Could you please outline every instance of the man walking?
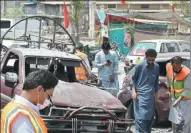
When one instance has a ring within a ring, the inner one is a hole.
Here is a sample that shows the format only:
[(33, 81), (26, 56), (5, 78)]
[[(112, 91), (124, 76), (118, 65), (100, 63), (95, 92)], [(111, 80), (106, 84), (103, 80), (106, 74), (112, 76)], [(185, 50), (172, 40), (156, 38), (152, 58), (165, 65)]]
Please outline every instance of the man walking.
[[(88, 78), (87, 72), (83, 65), (81, 64), (80, 63), (80, 67), (76, 67), (75, 69), (76, 79), (80, 81), (86, 81)], [(91, 69), (89, 62), (88, 57), (83, 51), (83, 44), (79, 43), (79, 45), (77, 46), (75, 55), (79, 56), (86, 64), (88, 67), (88, 69), (92, 70)]]
[(110, 42), (104, 42), (102, 45), (102, 50), (96, 54), (95, 59), (95, 64), (94, 64), (97, 69), (98, 67), (98, 78), (101, 82), (101, 86), (107, 91), (111, 93), (115, 96), (117, 96), (117, 93), (119, 89), (118, 76), (117, 71), (118, 73), (118, 61), (117, 56), (114, 51), (110, 51), (111, 47), (109, 43)]
[(53, 93), (54, 89), (58, 82), (57, 78), (53, 76), (50, 72), (44, 70), (41, 70), (30, 73), (26, 79), (23, 86), (23, 90), (20, 96), (18, 95), (15, 96), (14, 100), (7, 104), (3, 110), (1, 116), (1, 132), (4, 133), (47, 133), (47, 129), (44, 122), (43, 121), (40, 116), (39, 110), (37, 106), (38, 104), (42, 105), (45, 101), (46, 99), (50, 99)]
[(135, 120), (136, 132), (137, 133), (151, 133), (152, 122), (154, 114), (155, 108), (154, 106), (155, 102), (155, 97), (157, 97), (159, 73), (159, 67), (155, 62), (155, 58), (157, 57), (157, 53), (156, 51), (152, 49), (148, 49), (145, 54), (146, 55), (146, 59), (136, 66), (135, 72), (132, 77), (133, 86), (132, 93), (132, 97), (134, 101), (133, 103)]
[(172, 123), (172, 125), (173, 133), (190, 133), (190, 89), (191, 80), (190, 69), (183, 65), (182, 64), (183, 60), (181, 57), (177, 56), (176, 56), (171, 59), (171, 63), (168, 63), (166, 66), (167, 76), (169, 88), (169, 91), (166, 93), (170, 96), (171, 94), (171, 101), (170, 110), (169, 119)]

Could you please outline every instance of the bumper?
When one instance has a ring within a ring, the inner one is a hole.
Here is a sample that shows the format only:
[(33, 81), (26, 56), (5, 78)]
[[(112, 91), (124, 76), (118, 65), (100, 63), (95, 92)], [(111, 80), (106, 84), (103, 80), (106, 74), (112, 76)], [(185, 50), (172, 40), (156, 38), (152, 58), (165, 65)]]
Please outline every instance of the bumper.
[[(54, 107), (50, 109), (49, 116), (42, 116), (43, 119), (46, 124), (48, 131), (52, 133), (53, 132), (58, 133), (58, 131), (64, 133), (72, 132), (71, 133), (85, 132), (94, 133), (92, 132), (107, 133), (105, 132), (114, 133), (125, 133), (129, 130), (130, 131), (133, 124), (133, 120), (122, 120), (117, 117), (114, 113), (104, 108), (88, 107), (82, 107), (78, 109), (64, 108), (58, 108)], [(64, 110), (67, 112), (62, 116), (51, 116), (51, 113), (52, 109), (59, 109)]]

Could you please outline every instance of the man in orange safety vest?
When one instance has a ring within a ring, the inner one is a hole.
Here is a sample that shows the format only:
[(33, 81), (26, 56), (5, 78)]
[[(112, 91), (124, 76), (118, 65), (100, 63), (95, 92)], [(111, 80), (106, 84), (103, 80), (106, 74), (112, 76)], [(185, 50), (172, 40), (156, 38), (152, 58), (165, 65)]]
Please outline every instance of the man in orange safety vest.
[(191, 81), (190, 69), (187, 67), (183, 65), (183, 60), (181, 57), (177, 56), (176, 56), (171, 59), (171, 63), (166, 64), (167, 80), (169, 90), (167, 93), (167, 95), (171, 96), (171, 101), (169, 117), (169, 121), (173, 122), (172, 123), (172, 127), (173, 133), (190, 133), (190, 105), (191, 107), (190, 98), (190, 79)]
[(1, 118), (1, 132), (4, 133), (48, 133), (46, 126), (43, 120), (41, 119), (39, 111), (38, 104), (41, 105), (52, 96), (54, 89), (54, 88), (58, 83), (58, 79), (52, 75), (53, 74), (49, 72), (44, 70), (38, 70), (40, 71), (35, 71), (29, 74), (27, 78), (26, 78), (23, 86), (23, 90), (20, 96), (19, 95), (15, 95), (14, 99), (9, 103), (8, 103), (2, 111)]
[[(86, 81), (88, 78), (87, 72), (85, 68), (84, 69), (85, 65), (84, 67), (81, 63), (80, 66), (81, 67), (76, 67), (75, 69), (76, 79), (80, 81)], [(89, 62), (88, 57), (83, 51), (83, 44), (79, 43), (77, 47), (76, 46), (76, 51), (75, 55), (79, 56), (85, 63), (86, 64), (88, 68), (86, 69), (90, 69), (90, 65)]]

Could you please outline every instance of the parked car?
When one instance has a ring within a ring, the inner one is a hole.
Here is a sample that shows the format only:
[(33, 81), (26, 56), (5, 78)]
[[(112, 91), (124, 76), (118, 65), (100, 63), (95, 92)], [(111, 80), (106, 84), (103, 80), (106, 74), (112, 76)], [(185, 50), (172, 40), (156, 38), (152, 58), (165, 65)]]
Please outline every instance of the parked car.
[[(38, 49), (30, 48), (10, 48), (4, 57), (1, 63), (1, 92), (5, 97), (0, 97), (4, 99), (1, 102), (1, 110), (8, 102), (7, 97), (13, 98), (15, 94), (20, 95), (22, 91), (23, 82), (28, 74), (33, 71), (40, 69), (44, 69), (54, 73), (59, 80), (59, 82), (55, 89), (52, 100), (54, 106), (49, 106), (42, 110), (42, 116), (45, 122), (48, 122), (47, 126), (50, 131), (57, 131), (57, 130), (68, 133), (75, 129), (76, 131), (85, 132), (89, 132), (93, 131), (97, 132), (101, 131), (106, 132), (112, 126), (112, 131), (113, 133), (126, 131), (127, 127), (132, 122), (125, 121), (124, 117), (126, 112), (126, 108), (117, 98), (113, 96), (108, 92), (100, 89), (93, 84), (91, 70), (89, 70), (87, 66), (82, 59), (75, 55), (71, 54), (61, 51), (54, 50), (50, 50), (43, 48)], [(75, 77), (75, 67), (81, 66), (79, 65), (82, 64), (88, 73), (89, 82), (78, 82)], [(75, 125), (78, 129), (73, 127)]]
[[(153, 124), (155, 124), (162, 121), (166, 121), (168, 120), (169, 112), (169, 97), (166, 97), (165, 94), (167, 90), (167, 86), (166, 71), (166, 65), (170, 60), (171, 58), (175, 56), (175, 55), (180, 56), (184, 59), (183, 64), (188, 67), (189, 67), (190, 59), (190, 53), (188, 52), (177, 52), (173, 53), (167, 53), (159, 54), (156, 59), (156, 61), (159, 65), (160, 69), (159, 86), (158, 96), (157, 101), (155, 107), (155, 114), (153, 122)], [(133, 112), (133, 108), (131, 94), (132, 84), (132, 76), (135, 70), (135, 66), (137, 65), (135, 65), (131, 67), (127, 73), (127, 76), (124, 78), (122, 87), (118, 95), (118, 99), (127, 107), (129, 112), (126, 117), (129, 118), (134, 118)], [(128, 70), (127, 68), (126, 70)]]
[(190, 50), (190, 44), (187, 42), (183, 40), (164, 40), (160, 39), (162, 40), (144, 40), (137, 42), (134, 46), (130, 51), (126, 57), (126, 59), (125, 63), (127, 66), (132, 64), (136, 64), (140, 62), (140, 61), (144, 59), (144, 57), (146, 50), (150, 49), (154, 49), (159, 53), (163, 53), (180, 52), (189, 52)]

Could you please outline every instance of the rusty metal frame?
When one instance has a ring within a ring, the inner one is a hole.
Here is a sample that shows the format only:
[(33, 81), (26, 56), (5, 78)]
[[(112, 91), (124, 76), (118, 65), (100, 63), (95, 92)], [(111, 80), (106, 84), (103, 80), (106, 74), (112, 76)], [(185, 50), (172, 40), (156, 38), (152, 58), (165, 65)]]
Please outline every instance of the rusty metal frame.
[[(112, 120), (89, 120), (85, 119), (82, 120), (77, 118), (73, 118), (70, 120), (61, 119), (57, 119), (43, 118), (43, 119), (45, 123), (49, 123), (48, 127), (47, 125), (48, 131), (62, 131), (64, 133), (73, 132), (71, 133), (84, 132), (97, 132), (102, 133), (100, 132), (107, 133), (126, 133), (131, 130), (131, 126), (135, 123), (133, 121), (129, 122), (130, 121), (116, 121), (116, 122)], [(104, 129), (88, 130), (87, 129), (85, 130), (78, 128), (81, 126), (93, 126), (104, 127), (102, 126), (108, 127)], [(64, 127), (59, 126), (59, 127), (52, 125), (51, 127), (51, 124), (59, 124), (63, 126)], [(115, 128), (118, 126), (124, 126), (124, 128)], [(70, 127), (65, 127), (68, 126)], [(69, 126), (70, 125), (72, 126)]]
[[(111, 111), (101, 107), (86, 107), (86, 106), (79, 108), (73, 109), (75, 108), (61, 108), (53, 106), (53, 107), (50, 108), (49, 115), (45, 116), (41, 116), (45, 122), (46, 123), (48, 123), (47, 127), (49, 131), (61, 131), (64, 133), (73, 132), (71, 133), (84, 132), (98, 132), (119, 133), (126, 133), (126, 132), (131, 130), (131, 127), (134, 123), (135, 122), (131, 119), (125, 120), (121, 120)], [(84, 130), (79, 128), (81, 126), (94, 126), (103, 127), (103, 126), (107, 127), (107, 129), (103, 128), (105, 129), (88, 130)], [(52, 110), (62, 110), (67, 112), (63, 115), (65, 116), (53, 116), (52, 114)], [(123, 126), (123, 129), (121, 129), (115, 128), (118, 126)], [(53, 124), (58, 124), (63, 125), (58, 127)], [(65, 127), (69, 125), (71, 126), (68, 128)], [(99, 114), (94, 114), (97, 113)]]
[(80, 107), (80, 108), (75, 110), (71, 113), (70, 114), (66, 119), (68, 119), (66, 120), (73, 118), (71, 117), (75, 117), (73, 116), (84, 109), (94, 109), (92, 110), (97, 109), (104, 110), (102, 111), (110, 115), (112, 119), (116, 121), (117, 120), (119, 120), (119, 118), (117, 118), (117, 116), (110, 111), (104, 108), (100, 107), (90, 107), (82, 106), (84, 107)]
[[(39, 47), (40, 49), (40, 43), (49, 43), (51, 42), (42, 42), (41, 39), (41, 29), (42, 31), (41, 26), (42, 26), (41, 23), (43, 19), (48, 19), (53, 21), (54, 23), (54, 29), (53, 38), (53, 42), (51, 43), (55, 44), (62, 44), (63, 46), (63, 43), (55, 43), (55, 31), (56, 33), (55, 27), (56, 29), (56, 24), (58, 24), (65, 32), (69, 37), (70, 41), (71, 39), (72, 44), (74, 47), (74, 49), (76, 45), (70, 34), (68, 32), (58, 21), (53, 18), (46, 16), (37, 15), (33, 16), (27, 17), (23, 19), (22, 19), (15, 23), (12, 27), (8, 29), (2, 37), (1, 40), (0, 44), (1, 42), (1, 46), (4, 39), (5, 41), (5, 39), (8, 40), (23, 41), (28, 42), (34, 42), (39, 43), (38, 49)], [(24, 37), (24, 40), (15, 39), (5, 38), (5, 36), (9, 33), (11, 29), (21, 22), (26, 20), (25, 27), (25, 31), (24, 35), (26, 36), (28, 21), (29, 19), (33, 19), (32, 18), (36, 19), (40, 19), (39, 36), (38, 35), (39, 39), (38, 41), (26, 40), (26, 37)]]

